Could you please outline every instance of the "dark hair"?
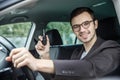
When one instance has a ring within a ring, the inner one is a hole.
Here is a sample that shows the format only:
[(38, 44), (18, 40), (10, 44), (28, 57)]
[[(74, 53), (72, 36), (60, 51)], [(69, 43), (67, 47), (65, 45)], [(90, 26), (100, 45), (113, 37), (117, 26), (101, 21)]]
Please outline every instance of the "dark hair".
[(80, 7), (76, 8), (76, 9), (72, 11), (70, 19), (70, 23), (72, 19), (80, 14), (84, 12), (88, 12), (93, 20), (95, 20), (96, 19), (94, 14), (93, 10), (89, 9), (91, 8), (85, 7)]

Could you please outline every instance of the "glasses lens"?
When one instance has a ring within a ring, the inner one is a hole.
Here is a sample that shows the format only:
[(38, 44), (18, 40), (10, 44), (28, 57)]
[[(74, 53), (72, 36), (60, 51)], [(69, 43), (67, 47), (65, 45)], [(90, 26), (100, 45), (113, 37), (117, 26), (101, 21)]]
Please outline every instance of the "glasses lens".
[(75, 25), (72, 27), (74, 31), (79, 31), (79, 27), (80, 29), (79, 25)]
[(85, 21), (82, 25), (85, 29), (89, 27), (91, 21)]

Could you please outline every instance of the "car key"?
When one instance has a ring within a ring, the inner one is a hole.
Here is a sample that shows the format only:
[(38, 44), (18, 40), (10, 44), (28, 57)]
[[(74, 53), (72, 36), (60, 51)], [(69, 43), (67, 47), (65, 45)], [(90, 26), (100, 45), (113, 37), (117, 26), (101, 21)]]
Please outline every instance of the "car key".
[(46, 45), (47, 41), (45, 31), (43, 28), (43, 37), (42, 44), (45, 45)]

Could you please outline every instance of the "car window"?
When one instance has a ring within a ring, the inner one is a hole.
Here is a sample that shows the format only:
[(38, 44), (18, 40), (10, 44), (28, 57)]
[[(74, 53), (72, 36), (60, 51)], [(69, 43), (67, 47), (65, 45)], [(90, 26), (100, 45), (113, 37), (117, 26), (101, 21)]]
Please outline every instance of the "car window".
[(5, 37), (9, 40), (17, 47), (21, 47), (25, 46), (25, 43), (27, 39), (27, 37), (29, 34), (29, 32), (31, 28), (31, 22), (24, 22), (22, 23), (16, 23), (12, 24), (2, 25), (0, 27), (0, 35), (4, 36)]
[[(46, 31), (53, 29), (57, 29), (59, 32), (63, 41), (63, 44), (66, 45), (71, 45), (75, 44), (75, 41), (76, 37), (72, 30), (71, 26), (69, 22), (49, 22), (47, 25)], [(82, 44), (82, 41), (81, 43), (78, 39), (76, 43), (77, 44)]]

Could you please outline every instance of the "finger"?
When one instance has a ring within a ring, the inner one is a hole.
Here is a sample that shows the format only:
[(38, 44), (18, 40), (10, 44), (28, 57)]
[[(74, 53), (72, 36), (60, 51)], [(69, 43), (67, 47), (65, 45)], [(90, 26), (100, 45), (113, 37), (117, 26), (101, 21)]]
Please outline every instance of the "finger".
[(48, 35), (46, 35), (47, 39), (48, 42), (49, 40), (49, 39)]
[(38, 41), (38, 44), (36, 45), (40, 46), (44, 47), (44, 46), (41, 41)]
[(7, 61), (12, 61), (12, 55), (17, 54), (15, 53), (19, 52), (19, 50), (14, 49), (12, 50), (11, 51), (9, 56), (4, 59)]
[(12, 56), (16, 54), (25, 49), (26, 48), (15, 48), (17, 49), (13, 49), (10, 53), (10, 57), (12, 58)]
[[(44, 46), (42, 47), (46, 46), (42, 44), (43, 36), (39, 36), (39, 39), (38, 44)], [(48, 35), (46, 35), (47, 40), (47, 44), (50, 44), (49, 41)]]
[(5, 58), (5, 60), (10, 62), (11, 60), (12, 62), (12, 58), (8, 56), (8, 57)]
[(44, 48), (45, 47), (39, 46), (36, 45), (35, 48), (38, 50), (43, 50)]
[(44, 46), (41, 41), (38, 41), (37, 45), (36, 43), (36, 48), (40, 50), (44, 49)]
[(28, 64), (27, 59), (24, 60), (15, 66), (18, 68), (25, 66)]
[(18, 53), (20, 54), (16, 54), (12, 56), (12, 59), (15, 60), (19, 58), (25, 54), (27, 52), (22, 51), (20, 52)]
[(40, 36), (38, 36), (38, 38), (41, 42), (43, 39), (43, 38), (40, 34)]
[(48, 35), (46, 35), (47, 39), (47, 45), (50, 45), (50, 43)]
[(14, 61), (14, 67), (17, 67), (18, 64), (24, 61), (25, 57), (24, 55), (18, 58)]

